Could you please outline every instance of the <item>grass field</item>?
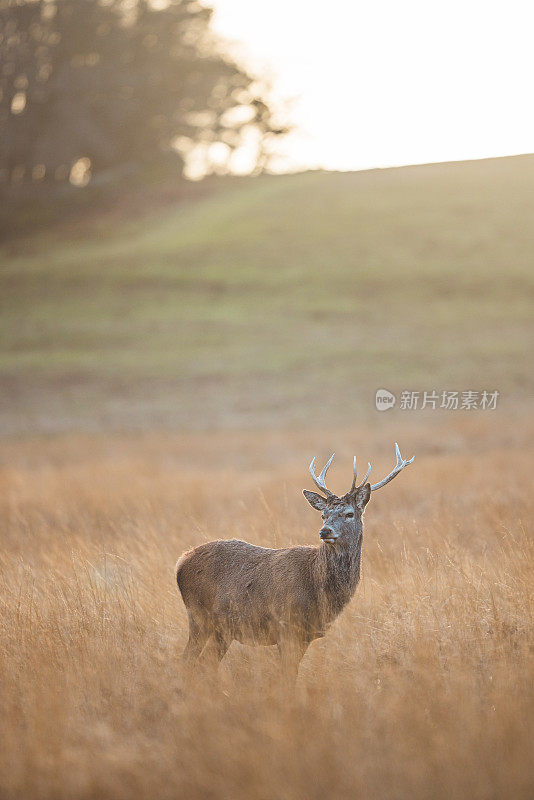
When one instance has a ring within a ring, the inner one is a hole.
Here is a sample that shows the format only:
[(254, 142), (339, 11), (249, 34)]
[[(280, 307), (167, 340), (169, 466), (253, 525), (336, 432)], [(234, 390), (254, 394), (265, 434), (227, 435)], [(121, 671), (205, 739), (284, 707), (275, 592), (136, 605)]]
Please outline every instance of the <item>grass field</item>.
[(389, 471), (393, 460), (392, 429), (378, 436), (365, 429), (308, 433), (237, 433), (95, 437), (78, 435), (5, 443), (0, 478), (0, 523), (2, 527), (0, 691), (3, 742), (0, 751), (0, 795), (7, 798), (193, 798), (264, 799), (444, 798), (529, 800), (534, 788), (532, 749), (534, 722), (532, 584), (534, 549), (530, 531), (533, 427), (502, 423), (499, 429), (468, 418), (464, 425), (430, 430), (425, 424), (404, 431), (401, 446), (406, 455), (417, 454), (414, 464), (371, 500), (365, 518), (363, 578), (355, 597), (325, 638), (312, 644), (301, 666), (296, 693), (288, 696), (278, 681), (276, 649), (232, 646), (221, 667), (219, 681), (183, 691), (179, 655), (187, 637), (187, 621), (173, 578), (173, 562), (184, 548), (212, 538), (238, 536), (268, 546), (318, 542), (319, 516), (309, 508), (300, 491), (311, 483), (306, 469), (312, 446), (321, 457), (334, 442), (342, 442), (330, 482), (339, 492), (349, 485), (353, 442), (362, 459), (372, 458), (376, 478)]
[(1, 257), (0, 367), (4, 391), (0, 422), (7, 431), (175, 427), (200, 428), (306, 424), (315, 419), (348, 422), (372, 409), (373, 391), (381, 385), (393, 389), (499, 389), (504, 397), (523, 400), (533, 388), (529, 353), (532, 337), (534, 156), (356, 173), (310, 173), (222, 182), (209, 196), (154, 212), (127, 223), (105, 218), (78, 234), (73, 227), (4, 248)]
[[(0, 383), (0, 797), (9, 800), (441, 800), (530, 800), (534, 793), (533, 500), (532, 344), (534, 156), (347, 174), (319, 173), (214, 182), (201, 196), (124, 220), (119, 210), (3, 245), (1, 252)], [(280, 684), (276, 650), (232, 645), (215, 679), (184, 689), (180, 654), (187, 637), (186, 615), (174, 579), (173, 564), (184, 549), (211, 539), (237, 537), (268, 546), (318, 542), (319, 517), (300, 494), (312, 484), (307, 469), (313, 455), (322, 463), (336, 450), (330, 488), (341, 493), (350, 485), (353, 454), (372, 463), (376, 480), (391, 470), (396, 440), (413, 465), (371, 499), (364, 519), (363, 576), (355, 596), (324, 639), (313, 642), (302, 663), (295, 692)], [(498, 390), (501, 398), (495, 411), (375, 411), (374, 394), (377, 390)]]

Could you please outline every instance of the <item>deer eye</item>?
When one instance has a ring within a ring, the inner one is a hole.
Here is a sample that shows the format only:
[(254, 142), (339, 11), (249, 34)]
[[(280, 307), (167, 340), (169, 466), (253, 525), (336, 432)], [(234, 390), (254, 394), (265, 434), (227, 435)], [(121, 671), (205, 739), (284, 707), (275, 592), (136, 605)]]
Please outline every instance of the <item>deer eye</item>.
[(353, 518), (354, 516), (354, 512), (346, 512), (345, 514), (345, 518), (348, 519)]

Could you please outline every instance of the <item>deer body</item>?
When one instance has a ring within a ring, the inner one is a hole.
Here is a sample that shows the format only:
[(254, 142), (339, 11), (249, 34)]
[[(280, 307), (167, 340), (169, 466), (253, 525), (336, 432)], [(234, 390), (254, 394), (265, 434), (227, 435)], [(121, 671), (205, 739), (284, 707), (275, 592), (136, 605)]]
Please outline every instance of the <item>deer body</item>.
[(317, 479), (311, 463), (310, 471), (316, 484), (326, 497), (307, 491), (303, 492), (311, 505), (322, 513), (323, 525), (320, 531), (321, 544), (317, 547), (263, 548), (237, 539), (213, 541), (199, 546), (183, 554), (176, 565), (176, 578), (189, 618), (189, 640), (183, 655), (189, 665), (211, 655), (217, 664), (233, 640), (252, 645), (277, 645), (286, 671), (295, 675), (301, 658), (311, 641), (322, 636), (354, 594), (360, 578), (361, 555), (363, 536), (362, 516), (372, 491), (392, 479), (408, 462), (403, 462), (397, 447), (397, 467), (384, 481), (373, 486), (366, 482), (369, 471), (360, 485), (356, 486), (356, 461), (352, 487), (346, 495), (338, 498), (325, 487), (324, 479), (332, 458)]
[(278, 645), (289, 635), (310, 641), (323, 635), (330, 624), (354, 594), (360, 576), (361, 538), (353, 547), (336, 553), (327, 543), (316, 547), (297, 547), (278, 549), (259, 547), (240, 540), (215, 541), (200, 546), (183, 555), (177, 566), (177, 580), (185, 605), (203, 632), (213, 634), (217, 631), (227, 640), (235, 639), (244, 644)]

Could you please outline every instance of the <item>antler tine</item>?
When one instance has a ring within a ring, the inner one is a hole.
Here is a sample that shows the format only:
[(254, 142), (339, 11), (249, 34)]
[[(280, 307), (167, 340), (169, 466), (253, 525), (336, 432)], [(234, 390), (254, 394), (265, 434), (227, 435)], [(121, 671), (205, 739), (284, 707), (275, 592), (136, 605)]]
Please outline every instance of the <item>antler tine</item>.
[(314, 470), (316, 458), (313, 458), (309, 468), (311, 476), (316, 486), (327, 496), (333, 496), (333, 493), (326, 487), (325, 480), (326, 474), (334, 458), (335, 454), (334, 452), (317, 478), (315, 474)]
[(412, 463), (415, 457), (415, 456), (407, 460), (403, 460), (400, 451), (399, 447), (397, 443), (395, 443), (396, 455), (396, 465), (392, 472), (379, 482), (377, 484), (371, 485), (371, 491), (377, 490), (382, 487), (388, 483), (406, 466)]
[(356, 485), (357, 477), (357, 461), (356, 456), (354, 456), (353, 481), (350, 489), (349, 494), (353, 492), (357, 489), (364, 485), (368, 478), (371, 470), (371, 465), (372, 464), (368, 463), (368, 469), (363, 481), (360, 482), (360, 484)]
[(371, 465), (368, 461), (368, 468), (365, 476), (357, 488), (360, 488), (366, 483), (371, 471)]
[(349, 491), (349, 494), (353, 492), (356, 486), (357, 474), (357, 460), (356, 456), (354, 456), (353, 465), (353, 479), (351, 487)]

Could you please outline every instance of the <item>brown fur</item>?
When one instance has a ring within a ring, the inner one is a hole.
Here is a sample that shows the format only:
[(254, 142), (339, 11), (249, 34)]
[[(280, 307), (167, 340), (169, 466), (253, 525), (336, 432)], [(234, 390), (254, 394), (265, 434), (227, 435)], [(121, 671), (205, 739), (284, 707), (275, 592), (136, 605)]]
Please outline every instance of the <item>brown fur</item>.
[(183, 554), (176, 565), (177, 582), (189, 615), (190, 633), (184, 656), (188, 663), (196, 661), (204, 652), (211, 653), (217, 661), (223, 657), (232, 640), (255, 645), (278, 645), (283, 662), (293, 673), (310, 642), (324, 635), (328, 627), (354, 594), (360, 577), (361, 548), (363, 534), (361, 516), (370, 493), (368, 484), (353, 495), (327, 500), (314, 493), (306, 492), (307, 498), (339, 532), (339, 539), (334, 543), (322, 543), (319, 547), (263, 548), (237, 539), (213, 541), (199, 546)]

